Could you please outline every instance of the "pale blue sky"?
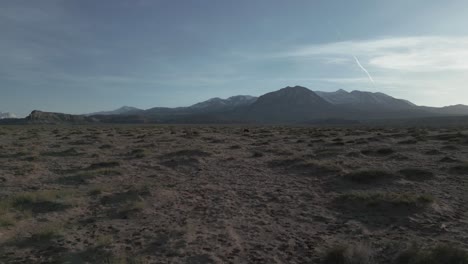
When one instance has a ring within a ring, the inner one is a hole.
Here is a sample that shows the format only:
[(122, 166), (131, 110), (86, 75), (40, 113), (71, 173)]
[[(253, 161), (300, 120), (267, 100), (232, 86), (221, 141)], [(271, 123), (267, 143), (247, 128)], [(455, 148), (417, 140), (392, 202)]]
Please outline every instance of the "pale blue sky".
[[(2, 0), (0, 6), (0, 111), (10, 111), (22, 116), (34, 109), (73, 113), (83, 113), (112, 109), (125, 105), (147, 108), (158, 106), (185, 106), (213, 97), (226, 97), (239, 94), (259, 95), (290, 85), (301, 85), (316, 90), (332, 91), (337, 89), (379, 91), (410, 100), (418, 104), (439, 106), (460, 103), (468, 104), (468, 2), (464, 0), (445, 1), (435, 0), (358, 1), (340, 0), (296, 0), (292, 1), (276, 0), (101, 0)], [(371, 74), (372, 82), (364, 69)]]

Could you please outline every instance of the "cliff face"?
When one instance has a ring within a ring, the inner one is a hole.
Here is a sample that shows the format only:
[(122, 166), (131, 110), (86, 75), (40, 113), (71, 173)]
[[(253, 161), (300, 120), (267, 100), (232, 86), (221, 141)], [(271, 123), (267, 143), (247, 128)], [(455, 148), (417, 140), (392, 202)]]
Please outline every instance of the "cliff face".
[(33, 123), (51, 124), (64, 123), (81, 124), (97, 122), (97, 120), (93, 118), (88, 117), (79, 115), (74, 115), (58, 113), (46, 112), (39, 111), (35, 110), (29, 116), (25, 118), (28, 122)]

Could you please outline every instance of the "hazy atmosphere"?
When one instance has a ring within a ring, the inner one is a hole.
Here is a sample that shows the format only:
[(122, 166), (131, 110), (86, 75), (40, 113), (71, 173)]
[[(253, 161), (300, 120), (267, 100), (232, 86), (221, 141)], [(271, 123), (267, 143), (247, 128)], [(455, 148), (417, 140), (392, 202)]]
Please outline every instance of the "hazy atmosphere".
[(270, 0), (248, 1), (195, 1), (131, 0), (99, 1), (89, 0), (71, 1), (49, 0), (40, 1), (6, 0), (0, 2), (0, 28), (2, 35), (0, 46), (0, 111), (9, 111), (23, 117), (34, 109), (59, 112), (82, 113), (113, 109), (126, 105), (144, 108), (159, 106), (185, 106), (214, 97), (227, 97), (240, 94), (257, 96), (290, 85), (302, 85), (314, 90), (333, 91), (340, 89), (383, 92), (395, 97), (407, 99), (419, 105), (439, 106), (468, 103), (467, 75), (468, 65), (468, 2), (462, 0), (454, 1), (419, 0), (375, 1), (288, 1)]

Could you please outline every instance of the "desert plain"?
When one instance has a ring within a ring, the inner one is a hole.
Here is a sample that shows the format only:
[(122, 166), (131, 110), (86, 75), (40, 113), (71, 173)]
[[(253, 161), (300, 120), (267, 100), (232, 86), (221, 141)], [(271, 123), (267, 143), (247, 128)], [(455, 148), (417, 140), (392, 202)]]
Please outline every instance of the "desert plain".
[[(468, 131), (464, 128), (306, 127), (271, 126), (221, 126), (143, 125), (47, 126), (0, 126), (0, 263), (338, 263), (467, 263), (468, 235)], [(438, 257), (449, 262), (437, 262)]]

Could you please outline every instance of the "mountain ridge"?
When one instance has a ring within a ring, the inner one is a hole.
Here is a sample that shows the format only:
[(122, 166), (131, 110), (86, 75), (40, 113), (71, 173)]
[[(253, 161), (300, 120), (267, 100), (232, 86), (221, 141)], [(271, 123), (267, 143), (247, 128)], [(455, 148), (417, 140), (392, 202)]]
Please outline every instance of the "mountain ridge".
[(432, 107), (418, 106), (407, 100), (395, 98), (380, 92), (365, 92), (356, 90), (349, 92), (342, 89), (332, 92), (314, 91), (302, 86), (288, 87), (270, 92), (258, 97), (246, 95), (237, 95), (224, 99), (216, 97), (185, 107), (170, 108), (166, 107), (154, 107), (145, 110), (133, 107), (125, 106), (112, 111), (105, 111), (83, 115), (72, 115), (34, 111), (23, 121), (27, 123), (43, 123), (48, 124), (61, 123), (207, 123), (312, 123), (335, 122), (351, 123), (368, 120), (422, 118), (468, 115), (468, 105), (457, 105), (442, 107)]

